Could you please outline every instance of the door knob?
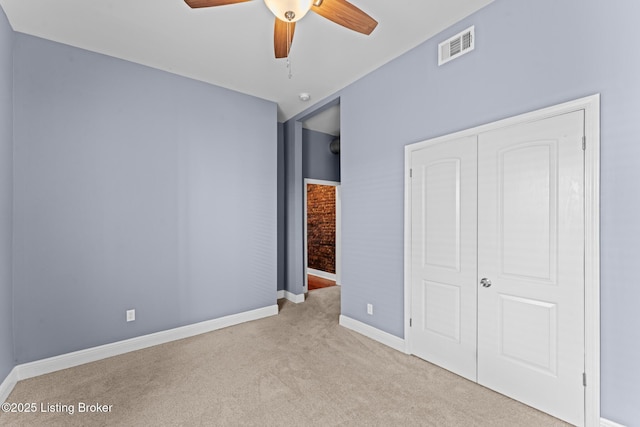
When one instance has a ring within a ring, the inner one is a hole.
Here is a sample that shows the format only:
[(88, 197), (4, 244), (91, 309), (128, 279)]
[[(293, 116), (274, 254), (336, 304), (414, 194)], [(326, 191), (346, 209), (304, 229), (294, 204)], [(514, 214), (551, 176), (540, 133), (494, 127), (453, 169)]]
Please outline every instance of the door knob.
[(480, 283), (483, 287), (488, 288), (492, 285), (491, 281), (487, 278), (482, 278), (480, 282)]

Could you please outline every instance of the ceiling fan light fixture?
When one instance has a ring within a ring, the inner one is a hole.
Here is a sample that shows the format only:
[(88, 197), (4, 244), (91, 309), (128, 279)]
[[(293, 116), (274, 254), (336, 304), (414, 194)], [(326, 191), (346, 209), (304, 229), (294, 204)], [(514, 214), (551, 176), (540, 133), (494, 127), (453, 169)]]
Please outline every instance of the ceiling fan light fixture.
[(313, 0), (264, 0), (266, 5), (277, 18), (285, 22), (296, 22), (306, 15), (312, 6)]

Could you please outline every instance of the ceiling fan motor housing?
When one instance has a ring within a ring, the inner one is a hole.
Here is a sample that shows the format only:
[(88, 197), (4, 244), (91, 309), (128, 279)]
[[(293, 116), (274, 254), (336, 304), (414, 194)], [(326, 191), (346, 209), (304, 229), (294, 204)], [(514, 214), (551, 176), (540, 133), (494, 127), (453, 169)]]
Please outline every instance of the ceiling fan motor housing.
[(286, 22), (296, 22), (306, 15), (312, 6), (313, 0), (265, 0), (265, 3), (274, 15), (279, 19)]

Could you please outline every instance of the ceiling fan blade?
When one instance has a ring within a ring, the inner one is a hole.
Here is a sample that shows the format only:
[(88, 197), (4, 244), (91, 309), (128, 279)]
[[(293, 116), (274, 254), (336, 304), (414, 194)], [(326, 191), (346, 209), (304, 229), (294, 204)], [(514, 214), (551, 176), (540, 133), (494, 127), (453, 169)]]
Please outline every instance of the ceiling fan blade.
[(275, 17), (274, 36), (274, 49), (276, 58), (287, 58), (293, 38), (296, 24), (295, 22), (285, 22)]
[[(340, 25), (363, 34), (368, 35), (376, 28), (378, 22), (360, 9), (345, 0), (324, 0), (320, 2), (315, 1), (311, 8), (316, 13)], [(319, 2), (320, 6), (316, 6)]]
[(249, 1), (251, 0), (184, 0), (191, 8), (197, 8), (210, 7), (226, 5), (230, 4), (234, 4)]

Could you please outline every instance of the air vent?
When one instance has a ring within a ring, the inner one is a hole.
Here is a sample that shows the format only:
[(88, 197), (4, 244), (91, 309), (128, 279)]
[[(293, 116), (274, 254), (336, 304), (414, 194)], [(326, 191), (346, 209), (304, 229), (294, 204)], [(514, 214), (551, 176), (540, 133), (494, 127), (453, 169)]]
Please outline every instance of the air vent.
[(439, 44), (438, 49), (439, 54), (438, 61), (438, 65), (441, 65), (447, 62), (473, 50), (475, 45), (474, 26), (473, 26)]

